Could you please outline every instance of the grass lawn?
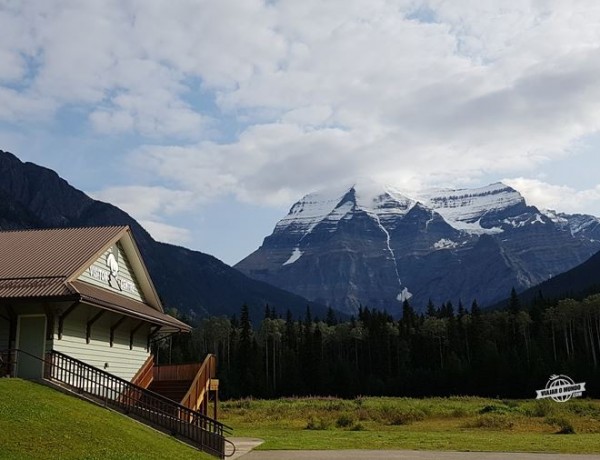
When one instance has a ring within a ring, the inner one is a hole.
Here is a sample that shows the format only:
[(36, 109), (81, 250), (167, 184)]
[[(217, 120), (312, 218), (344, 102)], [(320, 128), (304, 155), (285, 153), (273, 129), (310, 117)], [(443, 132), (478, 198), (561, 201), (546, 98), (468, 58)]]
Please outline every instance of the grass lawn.
[(185, 445), (170, 437), (149, 428), (124, 416), (56, 391), (38, 384), (18, 379), (10, 379), (2, 378), (0, 382), (0, 458), (5, 459), (161, 459), (167, 458), (207, 460), (215, 458)]
[(553, 452), (568, 453), (600, 453), (600, 401), (577, 399), (562, 403), (546, 400), (509, 401), (469, 397), (419, 399), (401, 398), (358, 398), (354, 400), (343, 400), (332, 398), (309, 398), (270, 400), (240, 400), (221, 403), (221, 420), (234, 428), (236, 436), (250, 436), (266, 439), (259, 449), (401, 449), (471, 451)]

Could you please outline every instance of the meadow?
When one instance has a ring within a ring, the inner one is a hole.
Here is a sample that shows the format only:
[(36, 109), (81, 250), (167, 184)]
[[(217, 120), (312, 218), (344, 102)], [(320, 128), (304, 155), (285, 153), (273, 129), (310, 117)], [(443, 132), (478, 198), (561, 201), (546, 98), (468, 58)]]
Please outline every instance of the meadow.
[(403, 449), (469, 451), (555, 452), (566, 453), (600, 453), (600, 400), (573, 399), (565, 403), (559, 403), (549, 400), (505, 400), (468, 397), (428, 398), (420, 399), (410, 398), (360, 397), (352, 400), (333, 398), (286, 398), (275, 400), (263, 400), (245, 399), (228, 401), (221, 403), (221, 420), (232, 427), (236, 436), (260, 437), (266, 441), (258, 449)]

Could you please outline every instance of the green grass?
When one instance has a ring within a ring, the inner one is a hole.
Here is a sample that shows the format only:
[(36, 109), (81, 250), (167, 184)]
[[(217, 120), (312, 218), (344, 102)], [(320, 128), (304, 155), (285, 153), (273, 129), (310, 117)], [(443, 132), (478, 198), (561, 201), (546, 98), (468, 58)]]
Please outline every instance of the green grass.
[(507, 401), (470, 397), (420, 399), (402, 398), (358, 398), (354, 400), (344, 400), (332, 398), (293, 398), (268, 401), (262, 400), (240, 400), (221, 403), (221, 417), (223, 422), (233, 427), (237, 436), (250, 436), (266, 439), (259, 449), (410, 449), (425, 450), (596, 453), (600, 452), (600, 401), (574, 399), (564, 404), (546, 400)]
[(0, 379), (0, 458), (5, 459), (160, 459), (168, 458), (206, 460), (215, 458), (185, 445), (170, 437), (149, 428), (124, 416), (56, 391), (38, 384), (17, 379)]

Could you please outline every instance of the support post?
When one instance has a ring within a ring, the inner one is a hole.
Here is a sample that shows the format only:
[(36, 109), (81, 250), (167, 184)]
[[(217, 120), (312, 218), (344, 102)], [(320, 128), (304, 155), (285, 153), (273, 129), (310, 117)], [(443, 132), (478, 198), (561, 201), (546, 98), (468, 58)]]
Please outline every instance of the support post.
[(144, 325), (144, 321), (140, 321), (137, 326), (133, 329), (131, 330), (130, 337), (130, 350), (134, 349), (133, 348), (133, 344), (134, 338), (135, 333)]
[(114, 334), (116, 330), (127, 318), (126, 316), (122, 316), (116, 323), (110, 327), (110, 347), (113, 347), (114, 339)]
[(91, 328), (94, 323), (101, 317), (103, 316), (106, 311), (107, 310), (101, 310), (93, 317), (87, 322), (86, 333), (86, 343), (88, 344), (90, 343), (91, 333)]
[(153, 328), (151, 328), (149, 335), (148, 333), (147, 347), (147, 351), (150, 351), (152, 339), (153, 339), (161, 328), (163, 326), (156, 326)]
[(76, 301), (70, 306), (59, 316), (58, 327), (58, 339), (60, 340), (62, 339), (63, 329), (64, 320), (80, 305), (79, 301)]

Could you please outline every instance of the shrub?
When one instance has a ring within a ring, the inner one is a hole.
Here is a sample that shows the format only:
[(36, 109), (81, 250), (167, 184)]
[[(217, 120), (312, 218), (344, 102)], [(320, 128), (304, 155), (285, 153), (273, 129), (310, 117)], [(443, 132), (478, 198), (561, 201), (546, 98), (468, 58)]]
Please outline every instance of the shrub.
[(354, 420), (350, 415), (346, 414), (341, 414), (338, 418), (336, 422), (336, 426), (339, 428), (346, 428), (352, 426), (354, 422)]
[(391, 425), (404, 425), (409, 424), (413, 422), (423, 420), (425, 417), (425, 413), (418, 409), (410, 409), (405, 411), (396, 410), (391, 412), (388, 416), (388, 423)]
[(366, 429), (362, 424), (358, 423), (356, 423), (356, 424), (352, 426), (351, 431), (364, 431)]
[(547, 417), (545, 420), (546, 423), (553, 426), (556, 426), (560, 429), (555, 433), (560, 434), (575, 434), (575, 429), (570, 420), (564, 417)]
[(529, 411), (531, 416), (538, 417), (546, 417), (553, 414), (556, 410), (555, 403), (548, 399), (539, 399), (534, 402), (533, 410)]
[(510, 408), (506, 406), (488, 405), (485, 406), (479, 410), (479, 414), (485, 414), (489, 413), (504, 414), (510, 412)]
[(503, 414), (487, 413), (488, 414), (481, 415), (477, 417), (473, 420), (465, 424), (466, 427), (471, 428), (480, 428), (496, 430), (509, 430), (514, 426), (514, 422), (507, 415)]
[(329, 429), (329, 424), (326, 420), (322, 419), (318, 419), (312, 416), (308, 420), (306, 428), (308, 430), (325, 430)]
[(468, 413), (467, 409), (460, 407), (452, 410), (451, 415), (451, 417), (456, 418), (462, 418), (467, 416), (469, 414)]

